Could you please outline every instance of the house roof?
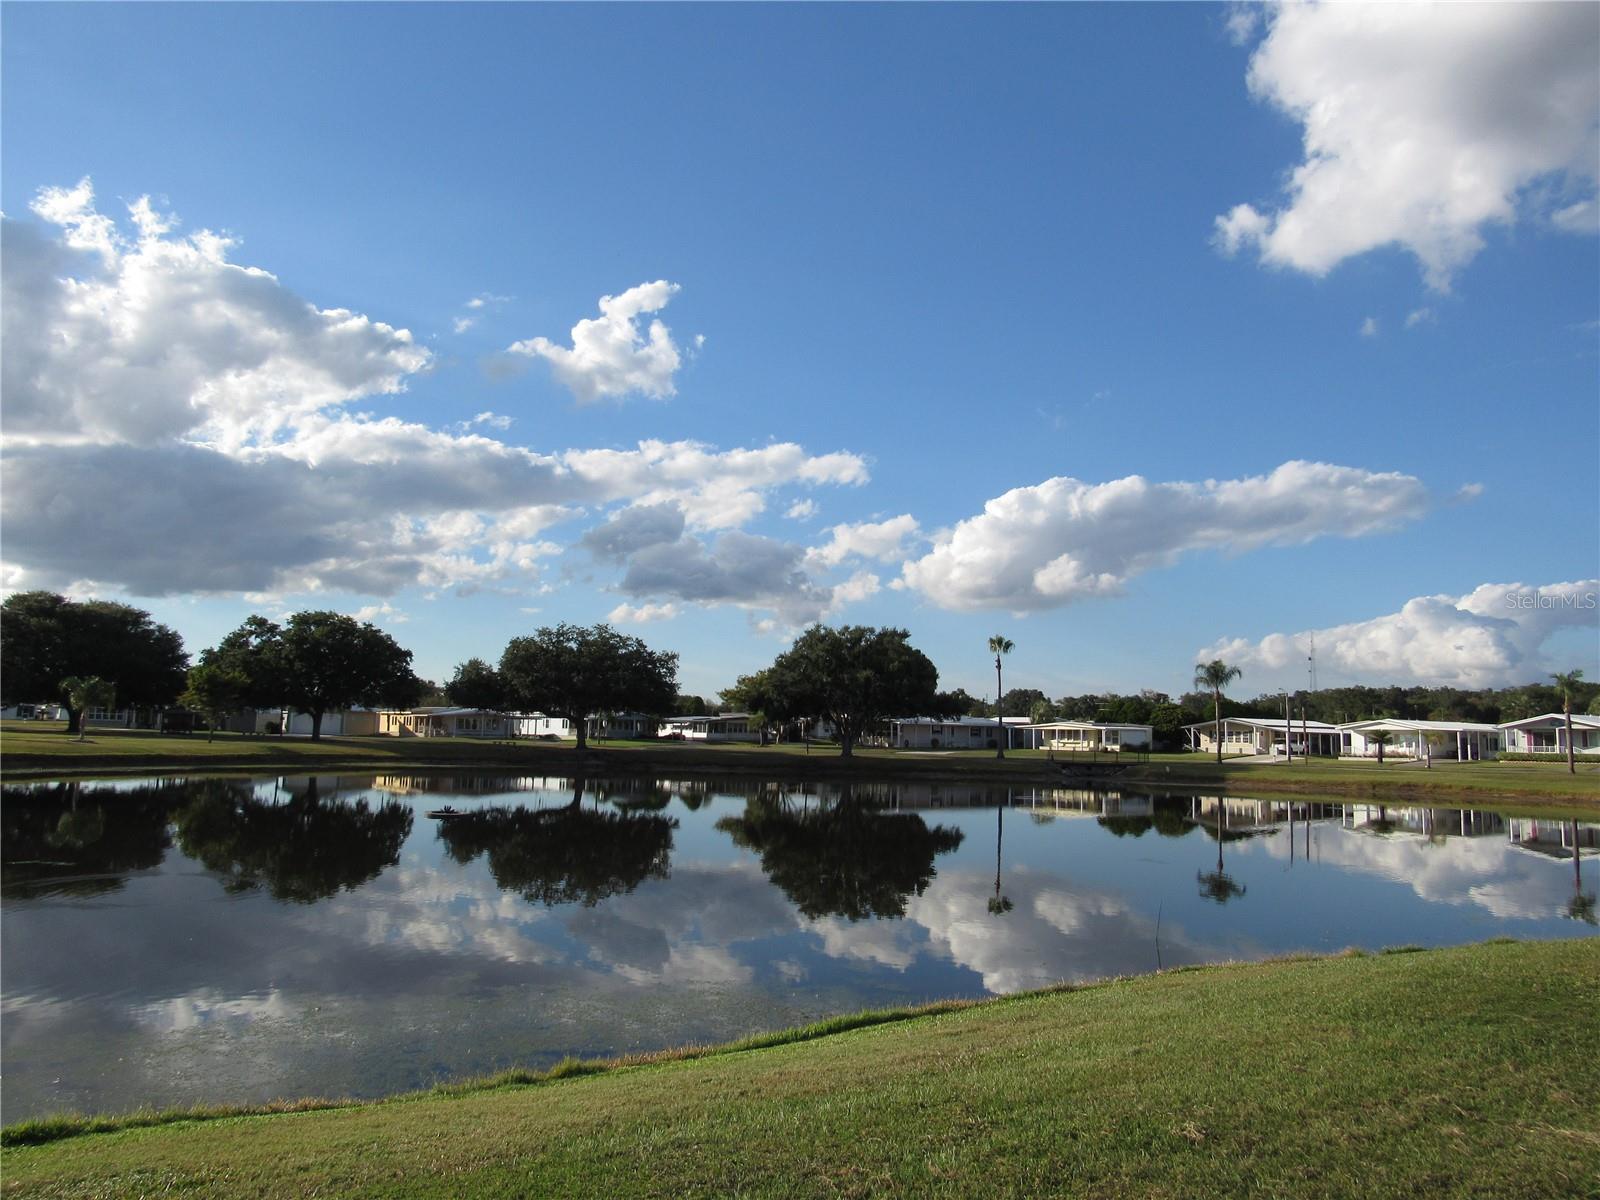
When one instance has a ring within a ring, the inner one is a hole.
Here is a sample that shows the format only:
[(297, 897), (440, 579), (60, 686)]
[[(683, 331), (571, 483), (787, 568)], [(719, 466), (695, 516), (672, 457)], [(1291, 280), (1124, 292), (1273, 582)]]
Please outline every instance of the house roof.
[(1153, 725), (1136, 723), (1099, 722), (1061, 720), (1030, 724), (1025, 728), (1034, 729), (1056, 729), (1117, 730), (1128, 729), (1153, 731)]
[[(1564, 724), (1567, 717), (1562, 713), (1548, 713), (1539, 716), (1524, 718), (1516, 721), (1504, 722), (1499, 725), (1499, 729), (1512, 728), (1549, 722)], [(1593, 729), (1600, 729), (1600, 717), (1574, 713), (1571, 718), (1574, 728)]]
[[(967, 727), (993, 727), (996, 722), (994, 718), (965, 715), (959, 717), (947, 718), (925, 717), (910, 717), (892, 718), (891, 723), (903, 725), (951, 725)], [(1007, 725), (1018, 726), (1026, 726), (1030, 718), (1026, 717), (1002, 717), (1002, 722)]]
[[(1256, 728), (1280, 731), (1284, 728), (1285, 722), (1282, 718), (1270, 719), (1247, 717), (1223, 717), (1222, 721), (1224, 725), (1229, 724), (1245, 725)], [(1326, 733), (1338, 732), (1339, 727), (1319, 721), (1305, 721), (1295, 720), (1288, 723), (1293, 730)], [(1213, 728), (1216, 724), (1214, 720), (1185, 725), (1184, 729)]]
[(1380, 729), (1398, 731), (1402, 730), (1454, 732), (1498, 732), (1500, 727), (1491, 723), (1455, 721), (1413, 720), (1394, 718), (1378, 718), (1369, 720), (1341, 723), (1338, 728), (1359, 731)]

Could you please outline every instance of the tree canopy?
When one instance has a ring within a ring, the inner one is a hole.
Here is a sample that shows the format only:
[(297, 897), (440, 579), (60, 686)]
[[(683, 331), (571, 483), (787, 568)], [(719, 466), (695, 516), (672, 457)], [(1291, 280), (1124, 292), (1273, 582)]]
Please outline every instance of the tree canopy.
[(533, 635), (513, 639), (502, 654), (499, 671), (511, 703), (523, 711), (535, 711), (566, 718), (576, 730), (579, 750), (587, 745), (587, 716), (628, 711), (662, 714), (673, 712), (677, 697), (677, 654), (653, 651), (639, 639), (622, 634), (605, 624), (584, 628), (564, 623), (539, 629)]
[(329, 610), (294, 613), (283, 626), (254, 615), (215, 648), (202, 655), (203, 664), (214, 665), (244, 680), (244, 701), (258, 707), (282, 704), (311, 716), (313, 740), (319, 739), (323, 715), (355, 704), (411, 707), (425, 686), (411, 671), (412, 654), (375, 626)]
[(863, 736), (891, 717), (936, 713), (944, 702), (937, 690), (938, 672), (931, 660), (909, 644), (907, 630), (861, 626), (827, 627), (818, 625), (809, 629), (762, 674), (770, 694), (769, 701), (781, 719), (803, 716), (826, 720), (833, 728), (846, 758)]
[(169, 627), (154, 622), (149, 613), (123, 604), (94, 600), (79, 602), (46, 590), (12, 594), (0, 606), (0, 690), (6, 703), (48, 700), (63, 703), (68, 708), (69, 732), (78, 732), (82, 709), (69, 698), (64, 681), (71, 677), (99, 677), (111, 685), (120, 704), (147, 708), (170, 704), (183, 689), (188, 662), (180, 636)]
[(244, 706), (247, 681), (240, 675), (218, 663), (203, 662), (189, 669), (186, 688), (179, 700), (188, 707), (205, 714), (212, 735), (228, 714)]
[(459, 665), (453, 677), (445, 686), (445, 695), (451, 705), (494, 712), (504, 711), (507, 707), (507, 690), (499, 672), (482, 659), (474, 657)]

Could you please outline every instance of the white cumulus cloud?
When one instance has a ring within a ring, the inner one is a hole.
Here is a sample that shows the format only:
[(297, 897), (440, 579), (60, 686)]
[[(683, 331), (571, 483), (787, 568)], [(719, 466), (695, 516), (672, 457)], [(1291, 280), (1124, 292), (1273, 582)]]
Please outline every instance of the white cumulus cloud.
[(204, 230), (187, 237), (171, 236), (171, 219), (158, 217), (144, 198), (129, 206), (131, 233), (95, 211), (92, 184), (86, 178), (73, 189), (45, 188), (32, 205), (34, 213), (62, 231), (56, 241), (34, 224), (4, 221), (4, 385), (6, 437), (14, 442), (153, 443), (176, 437), (232, 448), (270, 441), (298, 418), (361, 398), (396, 391), (431, 359), (408, 332), (344, 309), (321, 309), (292, 294), (272, 273), (228, 261), (233, 241)]
[(1482, 585), (1463, 596), (1436, 595), (1412, 598), (1397, 612), (1354, 623), (1293, 634), (1273, 634), (1254, 642), (1244, 639), (1225, 639), (1200, 651), (1197, 662), (1220, 658), (1249, 672), (1303, 671), (1308, 648), (1314, 638), (1318, 667), (1352, 682), (1457, 686), (1467, 688), (1512, 686), (1540, 679), (1557, 667), (1542, 652), (1550, 638), (1565, 628), (1584, 628), (1600, 633), (1600, 580), (1591, 579), (1534, 587), (1519, 583)]
[(680, 289), (676, 283), (660, 280), (635, 286), (616, 296), (603, 296), (599, 302), (601, 317), (580, 320), (571, 330), (571, 347), (561, 346), (540, 335), (513, 343), (507, 352), (547, 360), (556, 376), (581, 403), (638, 393), (661, 400), (676, 394), (673, 378), (683, 360), (667, 326), (659, 319), (652, 320), (643, 334), (638, 326), (641, 315), (659, 312)]
[(1183, 552), (1209, 549), (1242, 552), (1270, 545), (1294, 545), (1325, 536), (1355, 537), (1389, 529), (1422, 515), (1430, 502), (1425, 488), (1414, 476), (1292, 460), (1266, 475), (1223, 481), (1153, 483), (1137, 475), (1097, 485), (1064, 476), (1013, 490), (987, 502), (983, 512), (935, 535), (930, 552), (904, 565), (900, 585), (915, 588), (940, 607), (957, 610), (1003, 609), (1019, 612), (1057, 607), (1087, 597), (1119, 593), (1129, 578), (1175, 561)]
[[(73, 188), (41, 190), (31, 220), (4, 219), (4, 457), (0, 477), (5, 535), (0, 577), (8, 588), (84, 588), (138, 595), (239, 594), (259, 599), (340, 590), (382, 599), (405, 587), (548, 592), (545, 563), (565, 551), (546, 531), (597, 510), (657, 508), (674, 516), (669, 542), (689, 528), (733, 530), (763, 510), (775, 490), (865, 483), (866, 461), (847, 451), (813, 456), (792, 442), (723, 450), (703, 443), (648, 441), (630, 449), (535, 451), (498, 440), (510, 419), (487, 411), (444, 428), (348, 410), (351, 401), (398, 390), (433, 361), (405, 332), (363, 315), (310, 304), (265, 270), (231, 262), (231, 241), (203, 231), (183, 238), (144, 198), (131, 205), (122, 224), (97, 212), (88, 180)], [(466, 306), (471, 314), (491, 309), (505, 299), (485, 292)]]
[(1247, 73), (1251, 93), (1303, 125), (1304, 160), (1290, 173), (1281, 203), (1264, 209), (1241, 203), (1215, 220), (1218, 246), (1230, 253), (1252, 245), (1265, 263), (1321, 276), (1346, 259), (1391, 244), (1416, 256), (1429, 285), (1441, 292), (1483, 246), (1485, 228), (1527, 215), (1568, 230), (1594, 230), (1596, 163), (1600, 156), (1600, 27), (1592, 5), (1529, 3), (1437, 4), (1292, 3), (1272, 8)]
[(610, 611), (607, 618), (610, 623), (619, 625), (632, 624), (644, 624), (675, 619), (681, 611), (676, 604), (645, 604), (637, 606), (630, 606), (624, 603), (617, 606)]
[(918, 522), (907, 513), (883, 521), (836, 525), (829, 530), (829, 542), (808, 551), (808, 561), (825, 566), (836, 566), (852, 556), (888, 561), (905, 557), (908, 542), (921, 534)]

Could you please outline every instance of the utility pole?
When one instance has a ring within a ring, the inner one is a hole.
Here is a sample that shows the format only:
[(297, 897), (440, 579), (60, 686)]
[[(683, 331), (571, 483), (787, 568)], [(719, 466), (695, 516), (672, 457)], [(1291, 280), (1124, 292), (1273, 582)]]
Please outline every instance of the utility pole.
[(1292, 719), (1289, 694), (1284, 691), (1284, 715), (1285, 725), (1284, 736), (1287, 761), (1292, 762), (1293, 757), (1292, 750)]

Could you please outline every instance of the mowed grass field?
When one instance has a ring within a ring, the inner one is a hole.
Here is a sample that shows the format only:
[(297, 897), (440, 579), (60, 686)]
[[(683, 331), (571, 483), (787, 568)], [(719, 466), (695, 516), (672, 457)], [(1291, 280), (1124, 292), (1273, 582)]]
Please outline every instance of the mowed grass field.
[(321, 1111), (176, 1122), (6, 1148), (0, 1161), (6, 1196), (409, 1197), (597, 1196), (1294, 1197), (1588, 1197), (1600, 1192), (1600, 1075), (1593, 1054), (1600, 1028), (1600, 938), (1211, 967), (1002, 1000), (767, 1047), (618, 1067), (532, 1084), (491, 1086)]

